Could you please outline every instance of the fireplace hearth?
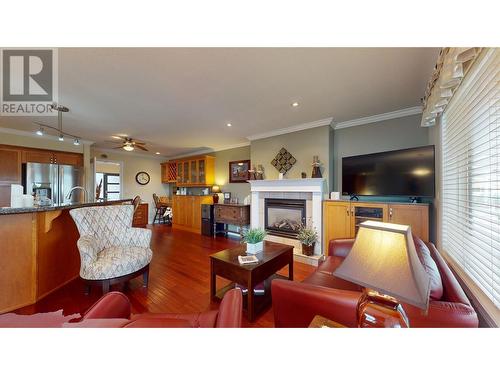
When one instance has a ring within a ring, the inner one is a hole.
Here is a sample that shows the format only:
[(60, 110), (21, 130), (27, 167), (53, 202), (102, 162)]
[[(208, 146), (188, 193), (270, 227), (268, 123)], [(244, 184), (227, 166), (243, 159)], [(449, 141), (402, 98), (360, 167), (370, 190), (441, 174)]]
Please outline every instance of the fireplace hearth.
[(268, 233), (274, 235), (291, 238), (296, 238), (301, 225), (305, 225), (306, 219), (306, 201), (299, 199), (279, 199), (265, 198), (265, 212), (264, 212), (265, 228)]

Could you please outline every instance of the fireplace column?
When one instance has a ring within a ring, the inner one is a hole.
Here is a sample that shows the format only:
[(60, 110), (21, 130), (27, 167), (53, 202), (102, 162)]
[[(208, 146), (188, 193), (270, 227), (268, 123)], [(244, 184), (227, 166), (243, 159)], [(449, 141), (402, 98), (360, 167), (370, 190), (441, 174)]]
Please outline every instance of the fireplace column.
[(259, 201), (260, 196), (258, 191), (252, 191), (251, 194), (251, 209), (250, 214), (251, 222), (250, 227), (253, 228), (258, 228), (262, 226), (260, 222)]

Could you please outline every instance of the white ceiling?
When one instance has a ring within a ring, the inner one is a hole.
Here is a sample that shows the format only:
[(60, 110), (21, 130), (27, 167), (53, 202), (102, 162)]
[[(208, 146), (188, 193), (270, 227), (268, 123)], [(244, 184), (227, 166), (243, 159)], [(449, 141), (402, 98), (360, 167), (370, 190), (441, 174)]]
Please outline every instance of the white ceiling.
[[(59, 103), (70, 108), (70, 112), (64, 115), (64, 130), (97, 143), (101, 147), (111, 148), (112, 144), (105, 143), (114, 134), (125, 134), (146, 141), (151, 152), (158, 151), (167, 156), (192, 152), (203, 148), (218, 149), (245, 142), (248, 136), (331, 117), (337, 122), (418, 106), (437, 58), (438, 48), (156, 48), (61, 48), (59, 52)], [(34, 131), (33, 120), (57, 123), (55, 118), (11, 117), (0, 117), (0, 127)], [(301, 104), (296, 108), (291, 108), (293, 100)], [(231, 129), (226, 126), (227, 122), (233, 123)]]

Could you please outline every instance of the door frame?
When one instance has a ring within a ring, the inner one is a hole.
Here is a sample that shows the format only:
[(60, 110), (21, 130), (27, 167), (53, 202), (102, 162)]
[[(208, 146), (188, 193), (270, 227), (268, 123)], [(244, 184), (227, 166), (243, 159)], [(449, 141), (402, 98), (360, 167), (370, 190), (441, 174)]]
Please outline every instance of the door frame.
[(120, 168), (119, 177), (120, 175), (120, 192), (119, 199), (123, 199), (124, 177), (123, 179), (124, 171), (124, 162), (119, 160), (116, 160), (102, 159), (94, 157), (93, 159), (94, 161), (93, 173), (92, 177), (93, 183), (93, 197), (95, 201), (95, 197), (96, 179), (95, 181), (96, 169), (97, 163), (101, 162), (102, 163), (110, 163), (119, 164)]

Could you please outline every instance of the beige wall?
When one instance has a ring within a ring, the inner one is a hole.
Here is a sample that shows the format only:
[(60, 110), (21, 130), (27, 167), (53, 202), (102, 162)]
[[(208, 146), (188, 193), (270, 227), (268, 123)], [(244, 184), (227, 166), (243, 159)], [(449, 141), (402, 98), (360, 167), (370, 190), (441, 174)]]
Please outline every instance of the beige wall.
[(322, 163), (321, 171), (323, 176), (329, 185), (331, 183), (329, 174), (330, 168), (329, 148), (330, 146), (330, 135), (331, 127), (328, 125), (321, 127), (285, 134), (257, 140), (251, 142), (251, 156), (252, 164), (261, 164), (265, 170), (265, 179), (278, 179), (279, 173), (277, 169), (273, 166), (270, 163), (282, 147), (286, 148), (297, 160), (296, 164), (290, 169), (286, 175), (287, 178), (301, 178), (301, 172), (305, 172), (307, 177), (311, 177), (313, 156), (318, 155), (319, 159)]
[(250, 195), (250, 187), (248, 183), (229, 183), (229, 161), (250, 160), (250, 146), (241, 147), (217, 152), (210, 155), (215, 156), (215, 183), (220, 186), (222, 192), (231, 192), (232, 197), (237, 197), (239, 202), (242, 203), (246, 196)]
[[(114, 152), (106, 150), (92, 149), (92, 157), (95, 157), (99, 160), (105, 160), (123, 163), (123, 176), (122, 199), (131, 199), (138, 194), (143, 201), (149, 203), (149, 221), (152, 222), (155, 213), (152, 195), (154, 193), (160, 196), (165, 195), (170, 195), (170, 189), (168, 184), (161, 183), (161, 168), (160, 163), (165, 161), (159, 158), (147, 157), (141, 156), (132, 152), (128, 155), (121, 152)], [(135, 179), (136, 174), (142, 171), (147, 172), (151, 178), (149, 183), (143, 186), (137, 183)], [(103, 153), (107, 158), (102, 157)]]

